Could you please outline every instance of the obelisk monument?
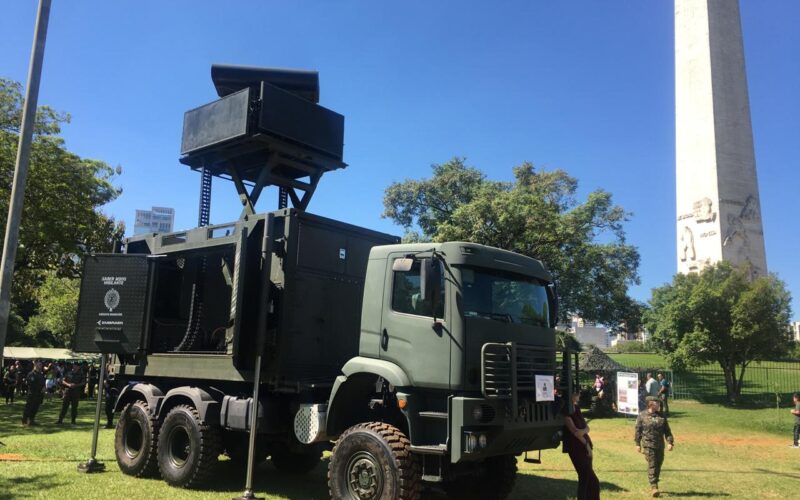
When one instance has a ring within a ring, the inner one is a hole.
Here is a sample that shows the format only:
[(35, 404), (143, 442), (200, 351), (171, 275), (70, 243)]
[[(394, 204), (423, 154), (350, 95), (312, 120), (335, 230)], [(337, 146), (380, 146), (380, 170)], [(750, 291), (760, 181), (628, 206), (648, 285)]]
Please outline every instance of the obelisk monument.
[(698, 271), (710, 263), (725, 260), (737, 265), (750, 263), (755, 275), (764, 275), (767, 270), (744, 58), (741, 24), (738, 0), (675, 0), (676, 181), (677, 201), (677, 252), (678, 272), (685, 273)]

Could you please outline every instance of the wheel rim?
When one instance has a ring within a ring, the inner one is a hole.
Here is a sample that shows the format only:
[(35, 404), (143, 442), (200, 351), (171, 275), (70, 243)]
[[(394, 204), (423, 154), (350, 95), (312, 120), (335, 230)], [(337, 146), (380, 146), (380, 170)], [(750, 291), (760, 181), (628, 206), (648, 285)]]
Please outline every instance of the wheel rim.
[(182, 428), (173, 428), (170, 432), (168, 441), (169, 459), (170, 462), (173, 467), (180, 468), (185, 465), (190, 453), (190, 441), (189, 436), (186, 430)]
[(124, 452), (129, 458), (134, 459), (139, 456), (142, 450), (144, 441), (144, 436), (143, 429), (140, 423), (136, 421), (134, 421), (125, 426), (124, 447)]
[(348, 490), (351, 496), (361, 500), (365, 500), (379, 498), (382, 493), (384, 482), (383, 471), (375, 457), (367, 451), (359, 451), (350, 458), (347, 466)]

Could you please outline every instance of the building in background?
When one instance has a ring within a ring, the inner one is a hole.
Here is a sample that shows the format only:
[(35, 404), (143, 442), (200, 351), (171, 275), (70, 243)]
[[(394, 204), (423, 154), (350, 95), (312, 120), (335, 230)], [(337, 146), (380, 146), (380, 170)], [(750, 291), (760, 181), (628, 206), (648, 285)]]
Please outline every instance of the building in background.
[(796, 342), (800, 342), (800, 321), (795, 321), (790, 323), (790, 330), (791, 334), (790, 335), (792, 339)]
[(608, 348), (611, 344), (611, 335), (608, 328), (596, 325), (595, 323), (587, 321), (582, 318), (574, 315), (571, 319), (568, 331), (574, 335), (575, 337), (585, 348), (592, 345), (602, 349)]
[(134, 234), (157, 233), (171, 232), (173, 230), (175, 211), (173, 208), (161, 207), (152, 207), (151, 210), (136, 210), (134, 230)]

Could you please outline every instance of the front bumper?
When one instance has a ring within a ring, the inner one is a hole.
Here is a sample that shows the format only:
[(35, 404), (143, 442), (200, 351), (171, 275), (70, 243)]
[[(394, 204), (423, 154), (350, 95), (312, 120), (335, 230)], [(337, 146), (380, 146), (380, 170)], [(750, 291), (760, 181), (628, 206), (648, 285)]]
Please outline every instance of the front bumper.
[[(493, 456), (512, 454), (516, 455), (526, 451), (555, 448), (561, 443), (563, 419), (558, 409), (559, 401), (551, 402), (538, 402), (524, 400), (518, 401), (517, 416), (513, 418), (509, 400), (461, 397), (454, 397), (450, 399), (449, 424), (449, 436), (451, 463), (478, 461)], [(469, 434), (476, 435), (476, 441), (485, 441), (485, 446), (470, 446)], [(481, 435), (485, 436), (483, 440), (479, 439)]]

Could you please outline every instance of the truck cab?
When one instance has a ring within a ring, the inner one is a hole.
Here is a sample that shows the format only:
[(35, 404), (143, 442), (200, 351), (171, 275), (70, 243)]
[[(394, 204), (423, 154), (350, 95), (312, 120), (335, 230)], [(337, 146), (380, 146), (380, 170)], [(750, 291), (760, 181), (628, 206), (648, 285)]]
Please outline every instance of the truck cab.
[[(370, 398), (381, 419), (394, 425), (408, 437), (410, 451), (418, 455), (422, 478), (449, 486), (464, 482), (464, 476), (486, 477), (491, 486), (484, 492), (477, 484), (470, 488), (492, 498), (509, 487), (493, 483), (510, 481), (516, 471), (516, 460), (507, 458), (529, 451), (556, 447), (561, 440), (563, 402), (554, 398), (556, 375), (565, 372), (566, 388), (570, 373), (568, 358), (556, 350), (555, 322), (558, 304), (551, 277), (540, 261), (507, 251), (468, 242), (446, 242), (375, 246), (370, 252), (364, 287), (359, 354), (347, 362), (332, 391), (327, 414), (327, 435), (338, 436), (366, 416), (345, 415), (359, 395), (369, 391), (368, 384), (376, 386)], [(338, 466), (335, 447), (332, 470)], [(506, 470), (486, 471), (487, 466)]]

